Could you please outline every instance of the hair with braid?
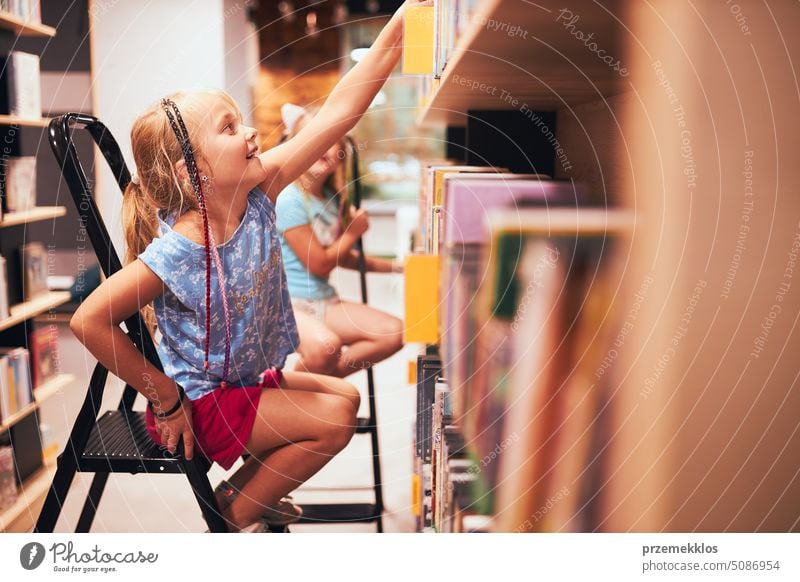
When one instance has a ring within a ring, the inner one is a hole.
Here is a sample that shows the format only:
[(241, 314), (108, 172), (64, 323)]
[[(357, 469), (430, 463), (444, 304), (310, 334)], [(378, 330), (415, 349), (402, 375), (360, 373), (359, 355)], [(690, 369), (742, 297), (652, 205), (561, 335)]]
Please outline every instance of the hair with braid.
[[(210, 269), (213, 261), (216, 265), (225, 314), (226, 332), (226, 346), (223, 382), (227, 379), (230, 355), (230, 318), (222, 268), (208, 220), (205, 204), (204, 180), (197, 168), (198, 160), (203, 160), (202, 147), (209, 122), (209, 113), (213, 105), (221, 99), (234, 110), (241, 121), (241, 114), (234, 100), (224, 91), (203, 90), (190, 92), (179, 92), (166, 97), (143, 114), (134, 123), (131, 134), (133, 154), (139, 177), (138, 184), (130, 183), (125, 190), (123, 205), (123, 222), (127, 246), (126, 263), (134, 261), (155, 238), (158, 230), (157, 212), (161, 210), (178, 217), (188, 211), (196, 210), (200, 213), (203, 224), (206, 261), (206, 310), (205, 367), (207, 371), (210, 339)], [(151, 304), (142, 310), (151, 332), (155, 327), (155, 319)], [(186, 163), (186, 176), (176, 170), (176, 165), (181, 158)]]

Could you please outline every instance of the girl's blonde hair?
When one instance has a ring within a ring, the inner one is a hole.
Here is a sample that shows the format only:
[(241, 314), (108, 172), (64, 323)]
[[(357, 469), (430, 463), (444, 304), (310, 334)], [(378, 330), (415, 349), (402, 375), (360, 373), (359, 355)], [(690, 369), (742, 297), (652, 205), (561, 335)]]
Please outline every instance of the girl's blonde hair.
[[(122, 213), (123, 227), (126, 244), (125, 264), (135, 260), (155, 238), (158, 231), (158, 211), (179, 216), (190, 210), (198, 210), (198, 202), (187, 175), (180, 175), (176, 170), (176, 163), (183, 158), (183, 152), (162, 106), (159, 101), (135, 120), (131, 132), (132, 152), (138, 176), (138, 184), (131, 181), (124, 191)], [(203, 160), (202, 149), (209, 121), (209, 112), (213, 105), (221, 99), (231, 106), (241, 121), (241, 112), (230, 95), (221, 90), (198, 90), (190, 92), (181, 91), (168, 96), (179, 108), (188, 132), (195, 156), (198, 161)], [(152, 306), (148, 306), (142, 312), (152, 332), (155, 322)]]
[[(347, 140), (343, 137), (338, 142), (342, 155), (336, 169), (328, 176), (323, 185), (323, 190), (336, 196), (339, 206), (340, 215), (345, 226), (349, 220), (351, 205), (348, 192), (350, 167), (352, 162), (352, 154)], [(295, 137), (306, 123), (320, 110), (318, 106), (305, 107), (306, 112), (294, 125), (291, 131), (282, 136), (281, 142)], [(314, 177), (310, 168), (298, 177), (297, 182), (304, 180), (312, 181)]]

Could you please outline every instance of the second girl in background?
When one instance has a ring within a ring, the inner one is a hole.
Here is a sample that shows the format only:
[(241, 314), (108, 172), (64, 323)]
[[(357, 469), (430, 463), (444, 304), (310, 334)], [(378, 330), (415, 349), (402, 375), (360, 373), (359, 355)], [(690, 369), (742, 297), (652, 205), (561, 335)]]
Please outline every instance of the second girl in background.
[[(356, 371), (381, 361), (395, 353), (402, 347), (402, 321), (393, 316), (363, 304), (343, 301), (328, 280), (331, 272), (336, 266), (351, 269), (358, 269), (358, 253), (352, 248), (369, 227), (366, 211), (354, 209), (349, 203), (344, 172), (347, 150), (345, 142), (341, 139), (293, 183), (280, 192), (276, 205), (278, 229), (289, 290), (300, 336), (298, 370), (344, 377)], [(313, 112), (293, 105), (286, 105), (281, 109), (290, 139), (313, 117)], [(367, 270), (373, 272), (401, 272), (398, 263), (367, 256), (366, 261)]]

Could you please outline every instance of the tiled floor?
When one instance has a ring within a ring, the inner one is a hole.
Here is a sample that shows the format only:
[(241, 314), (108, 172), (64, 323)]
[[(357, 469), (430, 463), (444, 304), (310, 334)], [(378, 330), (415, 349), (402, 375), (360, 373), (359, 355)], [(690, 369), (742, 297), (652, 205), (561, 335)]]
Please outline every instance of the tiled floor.
[[(407, 362), (415, 357), (418, 346), (406, 346), (402, 351), (374, 368), (385, 503), (384, 530), (390, 532), (411, 531), (410, 490), (412, 425), (414, 412), (414, 388), (407, 383)], [(202, 532), (206, 528), (185, 477), (181, 476), (111, 475), (91, 531), (106, 532)], [(372, 477), (369, 435), (354, 435), (347, 448), (292, 495), (297, 502), (372, 502)], [(63, 371), (75, 374), (79, 378), (70, 389), (44, 405), (43, 420), (51, 426), (55, 437), (63, 443), (84, 395), (94, 362), (64, 325), (61, 330), (61, 362)], [(402, 316), (403, 286), (400, 275), (369, 275), (367, 284), (372, 306)], [(73, 531), (92, 475), (78, 474), (57, 527), (57, 531)], [(359, 300), (358, 274), (351, 272), (337, 272), (334, 281), (344, 299)], [(293, 531), (334, 531), (365, 532), (376, 531), (373, 524), (293, 526)], [(348, 378), (366, 395), (366, 373), (360, 372)], [(106, 407), (113, 407), (120, 388), (116, 385), (107, 389)], [(209, 473), (213, 485), (227, 474), (216, 465)], [(366, 398), (362, 398), (362, 414), (366, 416)], [(381, 247), (378, 239), (371, 247)]]

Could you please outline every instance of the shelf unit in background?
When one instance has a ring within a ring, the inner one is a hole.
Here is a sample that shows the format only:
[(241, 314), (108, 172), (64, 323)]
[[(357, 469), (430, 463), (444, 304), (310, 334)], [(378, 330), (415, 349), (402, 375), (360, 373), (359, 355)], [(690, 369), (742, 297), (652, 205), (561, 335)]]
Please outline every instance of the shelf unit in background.
[(56, 33), (56, 28), (39, 23), (26, 21), (8, 12), (0, 11), (0, 28), (14, 32), (17, 36), (28, 37), (40, 37), (45, 38), (54, 37)]
[(48, 126), (50, 119), (44, 118), (35, 119), (2, 114), (0, 117), (0, 125), (5, 126), (36, 127), (46, 128)]
[[(34, 401), (6, 419), (0, 426), (0, 437), (10, 437), (15, 450), (15, 463), (19, 469), (24, 463), (17, 455), (24, 455), (27, 476), (19, 485), (18, 499), (12, 506), (0, 512), (0, 531), (15, 532), (30, 531), (50, 483), (54, 466), (50, 460), (42, 458), (41, 436), (38, 425), (40, 407), (67, 389), (74, 381), (73, 375), (61, 373), (33, 388)], [(0, 251), (7, 258), (10, 308), (10, 316), (0, 321), (0, 345), (7, 347), (20, 346), (31, 349), (29, 339), (34, 329), (33, 319), (69, 301), (71, 293), (63, 291), (51, 291), (40, 294), (26, 301), (22, 300), (20, 262), (16, 250), (27, 241), (25, 224), (56, 219), (66, 215), (66, 208), (61, 206), (43, 206), (20, 212), (6, 213), (0, 223)], [(26, 22), (9, 13), (0, 13), (0, 28), (17, 36), (48, 38), (54, 37), (57, 29), (45, 25)], [(45, 118), (26, 118), (9, 115), (0, 115), (0, 126), (15, 128), (46, 128), (50, 121)], [(7, 136), (22, 139), (20, 132), (8, 132)], [(24, 451), (18, 449), (18, 444)]]
[[(52, 481), (56, 466), (55, 459), (45, 459), (44, 464), (27, 479), (19, 489), (17, 501), (9, 507), (0, 512), (0, 532), (19, 532), (30, 531), (34, 525), (45, 496)], [(35, 402), (30, 405), (0, 425), (0, 432), (6, 431), (18, 421), (39, 409), (45, 402), (61, 393), (73, 383), (75, 379), (71, 374), (62, 373), (45, 382), (34, 390)]]
[(66, 207), (60, 206), (40, 206), (29, 210), (5, 214), (2, 220), (0, 220), (0, 228), (21, 225), (37, 221), (49, 220), (65, 216), (66, 214)]

